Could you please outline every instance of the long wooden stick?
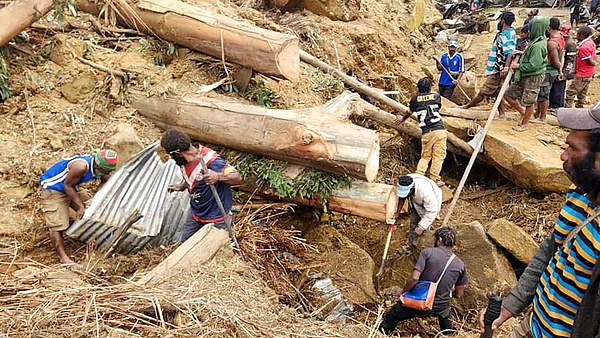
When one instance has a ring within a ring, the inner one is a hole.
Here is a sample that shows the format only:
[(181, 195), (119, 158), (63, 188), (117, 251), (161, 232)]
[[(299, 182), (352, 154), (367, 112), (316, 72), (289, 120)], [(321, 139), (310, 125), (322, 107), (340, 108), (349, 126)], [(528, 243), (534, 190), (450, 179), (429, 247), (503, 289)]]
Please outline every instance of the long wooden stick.
[(442, 223), (442, 227), (446, 226), (451, 216), (458, 199), (471, 170), (473, 165), (482, 146), (488, 131), (505, 93), (509, 85), (514, 69), (510, 68), (497, 97), (493, 107), (489, 115), (483, 130), (483, 134), (481, 138), (474, 148), (467, 167), (455, 192), (447, 213), (446, 214)]
[(302, 50), (299, 50), (300, 60), (333, 75), (349, 86), (361, 93), (363, 93), (372, 97), (376, 100), (390, 106), (401, 113), (409, 112), (409, 108), (390, 98), (370, 87), (349, 76), (333, 67), (317, 59), (317, 58)]

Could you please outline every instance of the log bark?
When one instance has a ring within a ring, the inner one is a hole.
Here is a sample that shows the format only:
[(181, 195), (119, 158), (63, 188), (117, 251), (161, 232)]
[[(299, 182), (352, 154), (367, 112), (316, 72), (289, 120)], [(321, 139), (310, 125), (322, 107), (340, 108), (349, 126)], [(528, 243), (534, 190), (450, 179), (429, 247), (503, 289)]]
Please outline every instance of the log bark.
[[(369, 104), (360, 102), (357, 107), (356, 113), (370, 118), (377, 122), (392, 128), (400, 132), (416, 138), (421, 138), (422, 134), (421, 130), (415, 122), (408, 120), (399, 125), (394, 123), (396, 116)], [(464, 141), (456, 136), (452, 132), (448, 131), (448, 150), (462, 156), (469, 157), (472, 153), (473, 149)]]
[(2, 46), (9, 42), (11, 39), (40, 18), (47, 14), (54, 6), (53, 0), (22, 0), (20, 1), (16, 1), (0, 10), (0, 22), (2, 26), (0, 30), (0, 46)]
[(142, 285), (147, 284), (151, 281), (157, 281), (174, 275), (194, 265), (201, 265), (212, 259), (217, 252), (224, 246), (230, 242), (227, 231), (215, 228), (211, 225), (207, 225), (202, 228), (182, 244), (164, 260), (152, 270), (137, 282)]
[[(443, 106), (440, 111), (440, 115), (449, 116), (472, 120), (478, 120), (485, 121), (489, 115), (489, 111), (472, 109), (466, 109), (446, 107)], [(556, 117), (548, 114), (546, 118), (546, 123), (550, 125), (556, 126), (560, 126)], [(506, 116), (508, 121), (519, 121), (520, 117), (515, 115), (511, 115), (507, 114)]]
[[(130, 5), (134, 12), (124, 7), (117, 1), (113, 3), (119, 10), (117, 16), (122, 23), (128, 26), (215, 57), (241, 65), (264, 74), (296, 81), (300, 74), (298, 48), (298, 38), (292, 35), (280, 33), (264, 29), (182, 2), (174, 0), (142, 0)], [(99, 16), (103, 4), (91, 2), (95, 0), (77, 0), (80, 10)]]
[(379, 168), (379, 143), (378, 134), (374, 131), (354, 125), (348, 119), (359, 100), (358, 94), (344, 93), (323, 105), (311, 108), (292, 110), (269, 109), (262, 107), (235, 102), (224, 101), (212, 98), (188, 96), (183, 98), (165, 98), (147, 97), (145, 93), (132, 91), (130, 95), (132, 105), (161, 128), (177, 127), (188, 133), (192, 139), (288, 162), (331, 172), (347, 174), (352, 177), (368, 181), (374, 180)]
[[(391, 219), (396, 211), (398, 203), (395, 186), (377, 183), (371, 183), (359, 181), (353, 181), (351, 188), (345, 188), (334, 191), (327, 201), (326, 206), (328, 210), (341, 213), (358, 216), (384, 222)], [(268, 189), (257, 189), (256, 185), (248, 183), (240, 186), (236, 186), (237, 189), (251, 193), (255, 193), (266, 198), (273, 200), (289, 202), (319, 208), (324, 206), (319, 198), (305, 199), (284, 197), (277, 195)]]

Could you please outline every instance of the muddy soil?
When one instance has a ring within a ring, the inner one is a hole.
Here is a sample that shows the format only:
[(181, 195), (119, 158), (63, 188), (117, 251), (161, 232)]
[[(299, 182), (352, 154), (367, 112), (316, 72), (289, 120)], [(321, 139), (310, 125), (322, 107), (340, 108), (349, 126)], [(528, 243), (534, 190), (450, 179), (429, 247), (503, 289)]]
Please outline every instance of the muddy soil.
[[(143, 144), (147, 145), (159, 139), (161, 131), (136, 113), (127, 103), (126, 88), (119, 91), (117, 80), (108, 74), (83, 64), (72, 55), (72, 49), (91, 61), (136, 74), (127, 86), (153, 94), (186, 94), (219, 80), (225, 72), (220, 61), (184, 48), (178, 48), (178, 54), (165, 56), (159, 40), (144, 36), (122, 36), (115, 40), (94, 31), (88, 15), (66, 18), (71, 24), (64, 31), (37, 29), (27, 30), (27, 39), (8, 49), (11, 75), (10, 85), (15, 95), (0, 105), (0, 232), (0, 281), (11, 280), (10, 272), (30, 265), (57, 266), (57, 260), (47, 236), (36, 193), (39, 175), (59, 158), (97, 150), (120, 122), (133, 126)], [(444, 43), (435, 43), (426, 30), (410, 32), (404, 24), (412, 4), (368, 0), (360, 19), (347, 23), (337, 22), (303, 11), (284, 14), (244, 7), (240, 8), (230, 3), (217, 3), (218, 10), (262, 27), (298, 35), (303, 49), (331, 63), (336, 60), (331, 41), (336, 43), (342, 69), (350, 69), (373, 86), (389, 90), (401, 90), (398, 99), (406, 105), (418, 79), (423, 76), (419, 65), (433, 66), (429, 56), (434, 51), (438, 55), (445, 51)], [(563, 199), (560, 195), (541, 196), (515, 187), (489, 167), (477, 167), (463, 194), (467, 196), (483, 190), (504, 188), (483, 198), (459, 201), (450, 224), (457, 226), (477, 219), (483, 223), (502, 216), (514, 221), (538, 241), (550, 230)], [(320, 104), (340, 93), (343, 88), (340, 82), (330, 76), (303, 64), (300, 82), (277, 81), (257, 74), (253, 80), (262, 83), (274, 93), (274, 106), (278, 108), (301, 108)], [(387, 227), (383, 224), (356, 217), (333, 214), (321, 219), (305, 215), (281, 217), (278, 222), (282, 228), (303, 228), (310, 224), (332, 226), (361, 247), (378, 263), (382, 254)], [(100, 259), (91, 246), (67, 239), (67, 250), (92, 273), (114, 279), (157, 265), (173, 248), (158, 248), (131, 256)], [(414, 141), (368, 121), (360, 121), (382, 132), (382, 165), (377, 181), (391, 183), (401, 174), (414, 170), (417, 158)], [(482, 74), (493, 33), (475, 35), (467, 53), (476, 55), (468, 70)], [(455, 188), (466, 163), (465, 159), (448, 156), (443, 171), (444, 179)], [(426, 335), (435, 321), (419, 321), (419, 326), (402, 324), (403, 335)], [(472, 317), (474, 308), (459, 316), (465, 336), (476, 336)], [(388, 271), (382, 281), (382, 288), (403, 284), (407, 276)], [(394, 234), (389, 251), (393, 253), (406, 242), (406, 229), (399, 228)], [(590, 103), (600, 100), (600, 83), (593, 80), (588, 99)], [(210, 95), (243, 99), (242, 95), (219, 88)], [(158, 55), (169, 60), (160, 65), (154, 64)], [(244, 203), (249, 197), (240, 193), (237, 203)], [(351, 264), (339, 266), (349, 272), (356, 268)], [(566, 18), (566, 10), (550, 12)], [(404, 264), (409, 267), (415, 262), (409, 259)]]

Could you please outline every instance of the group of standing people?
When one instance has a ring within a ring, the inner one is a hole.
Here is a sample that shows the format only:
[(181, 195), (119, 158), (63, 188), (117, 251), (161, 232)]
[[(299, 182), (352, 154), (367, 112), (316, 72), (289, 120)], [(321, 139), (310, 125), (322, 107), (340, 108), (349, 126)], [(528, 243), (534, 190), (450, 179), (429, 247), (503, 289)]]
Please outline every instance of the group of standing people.
[[(545, 123), (547, 111), (553, 112), (560, 107), (583, 107), (589, 86), (595, 72), (596, 58), (596, 46), (592, 38), (592, 28), (585, 26), (578, 28), (576, 35), (577, 43), (570, 37), (571, 27), (561, 24), (560, 19), (534, 15), (521, 29), (521, 37), (517, 38), (516, 31), (512, 26), (515, 20), (513, 12), (506, 11), (499, 17), (498, 30), (489, 54), (485, 74), (485, 82), (475, 97), (468, 104), (458, 107), (466, 109), (477, 106), (485, 97), (497, 97), (510, 68), (514, 70), (512, 82), (501, 99), (498, 108), (498, 119), (505, 119), (505, 102), (522, 115), (514, 130), (525, 131), (529, 122)], [(570, 84), (567, 89), (567, 80), (572, 80)]]

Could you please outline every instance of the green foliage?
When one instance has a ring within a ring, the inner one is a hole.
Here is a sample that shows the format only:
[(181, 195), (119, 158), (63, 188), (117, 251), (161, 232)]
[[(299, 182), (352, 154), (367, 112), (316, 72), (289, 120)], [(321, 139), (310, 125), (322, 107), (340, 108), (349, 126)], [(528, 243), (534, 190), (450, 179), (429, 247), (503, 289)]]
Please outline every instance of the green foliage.
[(12, 92), (8, 85), (8, 78), (10, 74), (10, 70), (8, 65), (6, 61), (5, 62), (6, 51), (8, 47), (4, 47), (0, 48), (0, 101), (3, 101), (11, 97), (13, 93)]
[(268, 107), (273, 107), (275, 100), (275, 94), (272, 90), (268, 88), (263, 80), (256, 80), (252, 79), (249, 84), (247, 89), (244, 95), (248, 100), (253, 101), (263, 106)]
[(65, 21), (64, 20), (65, 10), (69, 12), (74, 16), (76, 17), (77, 15), (77, 4), (76, 0), (53, 0), (54, 6), (54, 15), (57, 20), (61, 23)]
[(173, 56), (178, 56), (178, 49), (176, 45), (170, 42), (164, 41), (150, 41), (143, 39), (139, 41), (141, 45), (140, 50), (142, 52), (148, 51), (152, 51), (156, 53), (152, 58), (153, 65), (161, 66), (165, 66), (165, 59), (164, 55)]
[(344, 89), (344, 85), (342, 81), (335, 77), (329, 74), (325, 73), (319, 69), (315, 68), (309, 68), (307, 72), (308, 78), (316, 87), (322, 90), (326, 90), (334, 93), (338, 93)]
[(342, 188), (351, 186), (351, 182), (350, 178), (344, 175), (324, 172), (308, 168), (304, 169), (297, 177), (293, 179), (286, 177), (283, 173), (287, 167), (287, 163), (268, 159), (249, 154), (239, 154), (232, 162), (243, 177), (257, 177), (257, 185), (262, 188), (267, 187), (278, 195), (285, 197), (298, 198), (320, 198), (323, 208), (326, 212), (326, 203), (329, 196), (336, 190)]

